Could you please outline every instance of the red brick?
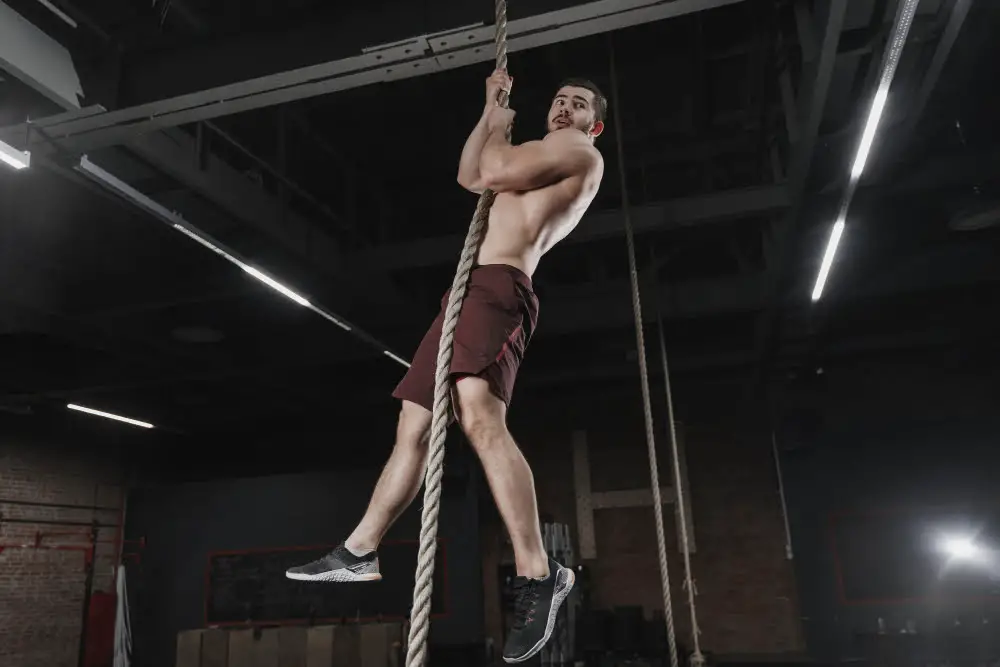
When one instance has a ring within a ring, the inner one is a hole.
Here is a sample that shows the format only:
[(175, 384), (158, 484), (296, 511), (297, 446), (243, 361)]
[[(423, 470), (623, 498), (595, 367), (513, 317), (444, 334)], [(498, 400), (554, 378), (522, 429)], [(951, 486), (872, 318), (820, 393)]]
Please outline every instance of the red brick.
[[(0, 664), (22, 667), (76, 667), (85, 585), (84, 552), (44, 549), (7, 547), (0, 554)], [(0, 444), (0, 499), (65, 504), (119, 506), (121, 471), (114, 464), (98, 460), (81, 453), (69, 453), (27, 443), (16, 445)], [(39, 537), (42, 545), (88, 545), (91, 534), (85, 526), (7, 523), (0, 520), (0, 545), (34, 544)], [(95, 519), (114, 526), (100, 529), (99, 539), (114, 539), (119, 518), (118, 512), (94, 512), (90, 510), (14, 505), (0, 501), (0, 517), (51, 521), (88, 522)], [(109, 590), (112, 584), (111, 567), (114, 551), (113, 544), (102, 545), (97, 552), (93, 590)]]
[[(684, 429), (697, 549), (691, 558), (697, 594), (695, 601), (703, 649), (718, 656), (794, 656), (805, 651), (792, 564), (785, 557), (785, 538), (768, 435), (715, 427)], [(598, 557), (590, 563), (594, 606), (601, 608), (641, 605), (649, 617), (663, 606), (653, 508), (603, 509), (594, 515)], [(532, 436), (521, 435), (519, 440), (535, 474), (540, 514), (547, 520), (570, 524), (576, 545), (576, 511), (571, 462), (570, 432)], [(650, 477), (645, 440), (641, 420), (632, 432), (588, 430), (592, 484), (594, 491), (650, 487)], [(673, 508), (665, 505), (664, 519), (673, 611), (678, 637), (690, 646), (691, 626), (684, 583), (683, 557), (678, 548)], [(500, 525), (484, 526), (487, 632), (500, 642), (500, 620), (489, 608), (499, 605), (495, 583), (491, 585), (505, 542)], [(665, 438), (658, 443), (661, 486), (672, 486), (673, 474)]]

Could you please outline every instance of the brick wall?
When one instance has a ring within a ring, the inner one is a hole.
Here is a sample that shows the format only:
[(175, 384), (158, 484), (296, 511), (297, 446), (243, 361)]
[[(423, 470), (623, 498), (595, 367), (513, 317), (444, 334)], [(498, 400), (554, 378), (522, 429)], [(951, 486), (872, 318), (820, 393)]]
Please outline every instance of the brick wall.
[[(85, 587), (85, 565), (91, 529), (78, 523), (100, 522), (94, 562), (93, 591), (114, 591), (113, 572), (121, 502), (121, 469), (108, 457), (41, 444), (29, 438), (2, 436), (7, 442), (0, 441), (0, 545), (5, 545), (0, 555), (0, 665), (14, 667), (77, 667)], [(113, 509), (100, 511), (47, 505), (101, 506)]]
[[(786, 560), (784, 530), (769, 434), (765, 428), (729, 416), (729, 427), (704, 421), (684, 426), (697, 552), (691, 558), (698, 594), (696, 601), (703, 650), (732, 660), (801, 655), (805, 647), (792, 562)], [(589, 562), (593, 605), (602, 609), (635, 605), (643, 606), (647, 618), (663, 608), (653, 509), (649, 507), (599, 510), (595, 515), (597, 558)], [(576, 411), (573, 427), (586, 429), (589, 444), (593, 491), (649, 488), (650, 480), (642, 418), (633, 408), (608, 403), (593, 410)], [(566, 420), (553, 415), (556, 426), (539, 432), (528, 423), (511, 427), (533, 468), (542, 519), (569, 524), (578, 545), (570, 427)], [(498, 516), (494, 515), (483, 527), (484, 569), (487, 631), (498, 643), (502, 635), (496, 565), (509, 556)], [(664, 514), (675, 622), (679, 639), (690, 647), (690, 618), (682, 585), (684, 573), (672, 506), (665, 506)], [(664, 425), (657, 424), (661, 486), (672, 486), (672, 474)]]

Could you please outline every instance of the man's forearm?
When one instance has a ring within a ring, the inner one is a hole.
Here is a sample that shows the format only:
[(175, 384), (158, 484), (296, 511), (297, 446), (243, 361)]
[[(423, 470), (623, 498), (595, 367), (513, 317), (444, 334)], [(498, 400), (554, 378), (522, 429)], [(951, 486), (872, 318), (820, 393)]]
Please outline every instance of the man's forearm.
[(487, 119), (489, 108), (487, 107), (467, 139), (461, 155), (458, 173), (458, 182), (465, 187), (472, 186), (480, 181), (480, 156), (490, 134), (487, 124)]

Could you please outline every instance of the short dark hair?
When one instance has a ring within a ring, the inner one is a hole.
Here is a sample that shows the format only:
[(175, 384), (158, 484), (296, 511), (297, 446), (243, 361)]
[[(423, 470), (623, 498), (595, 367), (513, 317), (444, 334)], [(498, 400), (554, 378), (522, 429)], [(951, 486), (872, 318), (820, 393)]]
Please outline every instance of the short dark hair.
[(588, 79), (577, 77), (570, 77), (565, 79), (559, 84), (558, 88), (569, 86), (583, 88), (592, 92), (594, 96), (593, 104), (596, 120), (602, 122), (606, 119), (608, 108), (608, 102), (607, 98), (596, 84)]

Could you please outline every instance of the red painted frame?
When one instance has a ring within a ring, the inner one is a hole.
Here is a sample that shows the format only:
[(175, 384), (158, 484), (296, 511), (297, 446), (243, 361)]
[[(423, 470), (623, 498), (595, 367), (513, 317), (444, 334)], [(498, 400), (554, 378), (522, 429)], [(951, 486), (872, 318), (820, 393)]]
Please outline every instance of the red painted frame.
[[(836, 530), (838, 520), (848, 517), (899, 515), (915, 515), (920, 512), (933, 509), (928, 507), (899, 506), (875, 510), (847, 510), (830, 512), (827, 517), (827, 532), (837, 586), (838, 603), (845, 606), (884, 606), (922, 604), (947, 602), (954, 603), (967, 603), (1000, 602), (1000, 596), (990, 595), (968, 596), (955, 596), (951, 595), (898, 598), (872, 598), (848, 599), (845, 592), (843, 567), (837, 547)], [(944, 509), (940, 507), (934, 509)]]
[[(207, 552), (204, 579), (203, 612), (203, 627), (208, 628), (238, 627), (287, 626), (304, 625), (340, 621), (339, 617), (333, 618), (318, 618), (311, 621), (303, 619), (288, 619), (253, 621), (237, 621), (208, 623), (208, 615), (211, 563), (214, 556), (236, 555), (266, 552), (317, 550), (331, 550), (337, 545), (294, 545), (296, 546), (267, 547), (238, 550), (220, 550)], [(439, 537), (437, 549), (441, 556), (443, 612), (431, 613), (431, 619), (442, 619), (450, 616), (449, 602), (450, 596), (447, 555), (447, 538)], [(387, 616), (354, 618), (358, 624), (379, 621), (405, 621), (405, 616)], [(382, 545), (419, 544), (419, 540), (412, 539), (383, 540)]]

